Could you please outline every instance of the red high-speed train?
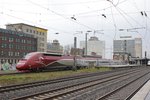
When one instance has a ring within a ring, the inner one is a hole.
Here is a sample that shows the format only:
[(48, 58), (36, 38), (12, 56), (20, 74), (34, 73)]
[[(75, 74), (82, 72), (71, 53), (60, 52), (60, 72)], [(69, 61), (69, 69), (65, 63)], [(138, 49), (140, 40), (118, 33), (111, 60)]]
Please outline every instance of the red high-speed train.
[(19, 61), (16, 66), (17, 70), (21, 71), (26, 70), (35, 71), (39, 71), (37, 70), (41, 71), (41, 70), (49, 68), (54, 67), (58, 68), (65, 67), (73, 68), (73, 66), (77, 66), (78, 68), (82, 67), (93, 66), (97, 66), (98, 62), (101, 59), (97, 57), (86, 57), (78, 56), (64, 55), (48, 53), (38, 52), (33, 52), (28, 54), (25, 57)]

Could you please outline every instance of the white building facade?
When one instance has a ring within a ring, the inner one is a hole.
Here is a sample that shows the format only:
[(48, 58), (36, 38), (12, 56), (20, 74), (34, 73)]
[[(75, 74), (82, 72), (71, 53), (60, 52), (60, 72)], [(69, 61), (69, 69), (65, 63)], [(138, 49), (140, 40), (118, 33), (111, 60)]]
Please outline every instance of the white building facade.
[[(97, 37), (93, 36), (94, 37), (90, 37), (90, 38), (87, 42), (87, 55), (93, 55), (102, 56), (102, 58), (105, 58), (105, 41), (100, 41)], [(80, 44), (80, 48), (84, 49), (83, 48), (85, 49), (85, 44), (86, 46), (85, 41), (81, 41)]]

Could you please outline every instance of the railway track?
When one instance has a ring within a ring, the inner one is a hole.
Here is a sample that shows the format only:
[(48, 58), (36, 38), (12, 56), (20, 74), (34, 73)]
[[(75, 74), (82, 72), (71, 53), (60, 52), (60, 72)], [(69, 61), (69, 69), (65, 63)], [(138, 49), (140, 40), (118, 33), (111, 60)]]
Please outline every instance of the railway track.
[[(68, 86), (61, 88), (56, 89), (43, 92), (41, 92), (30, 95), (23, 96), (18, 98), (14, 98), (15, 100), (24, 99), (28, 99), (35, 100), (33, 99), (42, 100), (56, 99), (73, 100), (85, 100), (85, 96), (86, 97), (87, 97), (86, 99), (93, 100), (98, 99), (96, 100), (104, 99), (108, 96), (120, 89), (137, 80), (145, 75), (149, 73), (149, 71), (145, 70), (142, 74), (141, 71), (130, 71), (129, 73), (122, 73), (122, 75), (116, 75), (109, 77), (105, 79), (103, 79), (92, 81), (87, 83), (83, 83), (74, 85)], [(108, 92), (109, 91), (106, 91), (109, 88), (113, 88), (111, 87), (115, 87), (115, 88)], [(100, 96), (96, 95), (96, 98), (95, 95), (97, 93), (99, 93), (102, 95)], [(118, 83), (124, 83), (122, 82), (127, 81), (122, 85), (123, 84), (119, 85)], [(116, 84), (120, 86), (116, 88)], [(102, 93), (104, 90), (105, 92), (106, 93)], [(138, 77), (135, 77), (136, 75)], [(98, 92), (95, 93), (95, 92), (96, 91)], [(90, 96), (90, 97), (87, 96), (91, 95)], [(131, 78), (133, 78), (134, 76), (134, 79)], [(94, 90), (94, 91), (90, 91), (93, 90)], [(134, 74), (132, 73), (134, 72)], [(92, 93), (94, 92), (94, 94)]]
[(18, 84), (14, 85), (11, 85), (0, 87), (0, 93), (5, 92), (11, 91), (19, 89), (28, 88), (30, 87), (43, 85), (57, 83), (57, 82), (61, 82), (69, 80), (80, 79), (81, 78), (93, 76), (97, 75), (101, 75), (106, 74), (112, 72), (110, 73), (115, 72), (123, 70), (126, 70), (127, 69), (128, 71), (128, 68), (124, 68), (126, 69), (120, 69), (110, 71), (102, 72), (88, 73), (84, 73), (79, 75), (78, 73), (78, 75), (74, 75), (61, 78), (54, 79), (42, 81), (33, 82), (27, 83)]
[[(25, 88), (29, 88), (35, 86), (45, 85), (48, 84), (52, 84), (60, 82), (72, 80), (77, 79), (83, 78), (90, 77), (98, 75), (101, 75), (106, 74), (111, 72), (109, 71), (105, 72), (101, 72), (91, 73), (86, 74), (76, 75), (66, 77), (60, 78), (49, 80), (44, 81), (40, 81), (28, 83), (19, 84), (15, 85), (10, 85), (2, 87), (0, 87), (0, 93), (5, 92), (14, 91), (12, 90), (17, 90)], [(118, 72), (114, 70), (115, 71), (110, 71), (113, 72)]]
[[(113, 94), (111, 92), (112, 90), (113, 92), (116, 88), (116, 85), (118, 88), (118, 85), (121, 86), (129, 86), (126, 84), (128, 80), (129, 82), (128, 84), (134, 80), (138, 79), (143, 76), (148, 74), (150, 71), (150, 67), (149, 70), (146, 70), (147, 68), (136, 68), (134, 69), (110, 72), (100, 74), (96, 73), (96, 75), (90, 75), (83, 77), (79, 78), (79, 76), (78, 76), (75, 78), (72, 77), (71, 79), (67, 78), (68, 80), (64, 79), (66, 80), (58, 81), (57, 79), (57, 82), (45, 84), (50, 86), (47, 87), (47, 90), (42, 90), (41, 89), (44, 88), (43, 84), (37, 87), (36, 88), (34, 84), (32, 88), (32, 89), (28, 87), (29, 88), (25, 87), (22, 89), (7, 91), (1, 91), (0, 93), (0, 97), (4, 96), (5, 94), (6, 98), (2, 98), (2, 100), (8, 99), (10, 98), (16, 100), (29, 99), (33, 100), (38, 99), (59, 99), (70, 100), (79, 99), (84, 100), (89, 98), (92, 99), (103, 99), (108, 98), (106, 94), (111, 95)], [(23, 95), (19, 95), (11, 96), (13, 95), (19, 93)], [(26, 89), (28, 92), (29, 93), (24, 93)], [(33, 91), (31, 94), (29, 91)], [(125, 82), (125, 83), (122, 82), (126, 81)], [(121, 85), (119, 85), (120, 82)], [(117, 89), (118, 90), (122, 88)], [(105, 92), (105, 93), (102, 92), (106, 91)], [(111, 90), (111, 91), (107, 91), (110, 90)], [(100, 92), (95, 92), (98, 91)], [(98, 93), (100, 94), (95, 94)], [(39, 89), (37, 89), (38, 87)], [(41, 91), (39, 91), (40, 89)], [(18, 92), (16, 92), (17, 90)], [(135, 79), (132, 79), (133, 78)], [(125, 85), (122, 85), (123, 84)], [(35, 91), (37, 92), (34, 92)], [(91, 97), (88, 97), (89, 96)]]

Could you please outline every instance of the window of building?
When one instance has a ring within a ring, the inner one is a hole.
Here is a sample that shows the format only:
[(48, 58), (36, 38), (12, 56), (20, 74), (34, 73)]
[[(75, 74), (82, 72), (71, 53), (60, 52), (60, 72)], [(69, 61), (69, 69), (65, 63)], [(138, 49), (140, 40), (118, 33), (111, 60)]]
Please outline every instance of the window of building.
[(21, 42), (24, 43), (25, 43), (25, 40), (23, 38)]
[(25, 54), (27, 53), (23, 52), (23, 56), (27, 55)]
[(10, 32), (13, 34), (14, 34), (14, 31)]
[(15, 52), (15, 56), (19, 55), (18, 54), (18, 52)]
[(9, 42), (13, 42), (14, 39), (13, 38), (9, 38)]
[(11, 56), (13, 56), (13, 52), (11, 52)]
[(4, 40), (7, 40), (7, 37), (3, 36), (2, 38), (1, 36), (2, 40), (6, 41)]
[(9, 44), (9, 48), (13, 48), (13, 44)]
[(36, 48), (32, 47), (32, 51), (36, 50), (34, 49)]
[(17, 52), (17, 56), (21, 55), (19, 54), (21, 53)]
[(16, 42), (20, 42), (20, 39), (16, 39)]
[(29, 32), (28, 28), (27, 30), (26, 28), (26, 32)]
[(30, 28), (30, 33), (32, 33), (32, 30)]
[(19, 46), (17, 44), (16, 47), (17, 51), (19, 48)]
[(31, 44), (31, 40), (28, 40), (28, 44)]
[(3, 48), (7, 48), (7, 44), (3, 43), (5, 44), (1, 44), (2, 49)]
[(36, 33), (38, 36), (38, 31)]
[(8, 52), (8, 56), (11, 56), (11, 52)]

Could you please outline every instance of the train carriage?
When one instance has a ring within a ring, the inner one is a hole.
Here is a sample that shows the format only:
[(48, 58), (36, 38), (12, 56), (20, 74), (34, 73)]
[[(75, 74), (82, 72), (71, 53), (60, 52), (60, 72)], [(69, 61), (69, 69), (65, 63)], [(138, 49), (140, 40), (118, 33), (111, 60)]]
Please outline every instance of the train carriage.
[(117, 63), (110, 60), (102, 60), (101, 58), (95, 57), (88, 57), (90, 56), (84, 57), (80, 56), (66, 55), (57, 54), (51, 53), (37, 52), (34, 52), (27, 54), (24, 58), (20, 60), (16, 66), (17, 70), (21, 70), (19, 71), (26, 70), (35, 71), (40, 70), (40, 71), (44, 69), (53, 68), (61, 68), (65, 67), (72, 68), (75, 66), (78, 68), (92, 67), (99, 66), (110, 65), (114, 63)]

